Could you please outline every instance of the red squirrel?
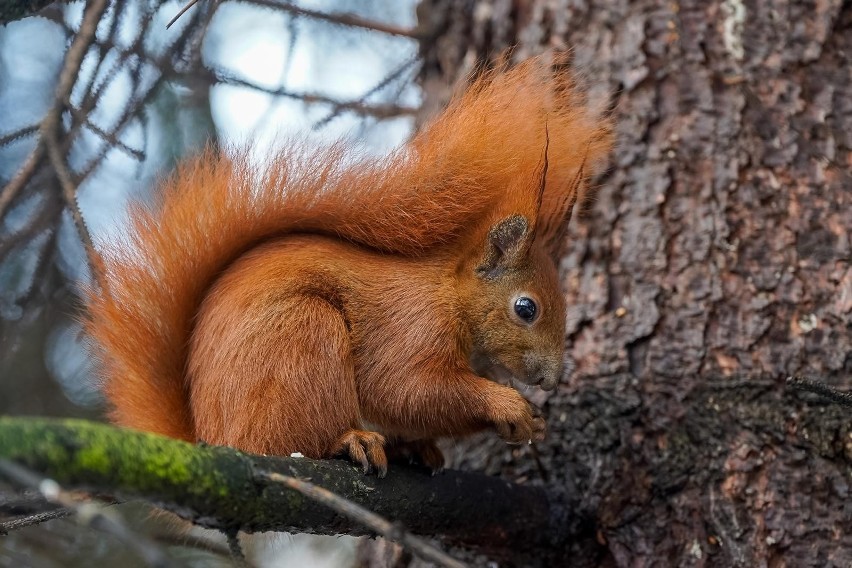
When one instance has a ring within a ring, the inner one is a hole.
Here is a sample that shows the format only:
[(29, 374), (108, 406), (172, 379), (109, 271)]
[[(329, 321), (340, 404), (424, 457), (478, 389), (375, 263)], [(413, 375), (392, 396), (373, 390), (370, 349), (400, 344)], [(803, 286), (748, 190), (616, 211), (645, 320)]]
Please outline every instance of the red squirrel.
[(510, 378), (546, 389), (556, 388), (562, 370), (565, 304), (556, 270), (572, 208), (584, 195), (588, 177), (602, 163), (611, 143), (607, 121), (590, 111), (559, 58), (542, 56), (513, 67), (481, 74), (406, 145), (380, 159), (354, 159), (344, 143), (319, 151), (287, 148), (260, 166), (244, 152), (206, 152), (181, 164), (161, 188), (154, 207), (134, 206), (127, 237), (101, 246), (103, 290), (89, 293), (87, 326), (116, 423), (185, 440), (232, 446), (247, 452), (320, 458), (343, 455), (384, 476), (389, 455), (402, 448), (436, 470), (444, 464), (435, 438), (464, 435), (491, 428), (510, 444), (542, 439), (546, 422), (517, 391), (494, 380)]

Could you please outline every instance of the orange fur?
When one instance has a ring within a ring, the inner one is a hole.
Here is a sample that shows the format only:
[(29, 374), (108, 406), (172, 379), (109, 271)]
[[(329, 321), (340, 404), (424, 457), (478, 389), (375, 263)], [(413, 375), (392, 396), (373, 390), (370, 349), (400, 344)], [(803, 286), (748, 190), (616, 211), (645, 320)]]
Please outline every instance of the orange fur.
[[(564, 309), (554, 262), (562, 243), (562, 227), (589, 174), (600, 164), (611, 142), (607, 123), (589, 112), (571, 83), (553, 73), (552, 61), (542, 56), (513, 68), (483, 75), (407, 145), (383, 159), (354, 161), (344, 144), (314, 153), (288, 148), (258, 168), (240, 151), (220, 156), (209, 151), (180, 165), (161, 190), (154, 208), (135, 207), (127, 239), (102, 245), (105, 293), (89, 293), (87, 330), (101, 364), (105, 389), (116, 423), (180, 438), (232, 445), (248, 451), (284, 454), (296, 451), (318, 458), (341, 452), (383, 471), (383, 438), (370, 430), (429, 449), (435, 462), (433, 446), (419, 441), (495, 427), (503, 437), (515, 442), (543, 434), (543, 424), (517, 392), (480, 376), (507, 375), (552, 386), (561, 361)], [(521, 293), (534, 297), (542, 313), (532, 325), (514, 316), (511, 301)], [(547, 169), (543, 193), (539, 177)]]

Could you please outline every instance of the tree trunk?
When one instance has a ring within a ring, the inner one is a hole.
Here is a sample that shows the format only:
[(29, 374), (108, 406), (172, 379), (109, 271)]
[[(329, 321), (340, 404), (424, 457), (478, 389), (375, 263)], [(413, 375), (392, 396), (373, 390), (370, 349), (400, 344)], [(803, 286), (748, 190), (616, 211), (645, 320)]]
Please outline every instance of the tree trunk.
[(852, 415), (846, 410), (784, 388), (788, 375), (814, 376), (842, 390), (852, 384), (852, 1), (664, 0), (495, 0), (491, 2), (424, 0), (417, 11), (422, 24), (440, 31), (422, 47), (426, 62), (422, 76), (428, 106), (440, 106), (452, 85), (482, 59), (515, 44), (517, 60), (548, 46), (570, 46), (596, 103), (612, 98), (618, 140), (610, 171), (599, 179), (597, 198), (572, 223), (570, 252), (563, 264), (568, 305), (569, 350), (576, 370), (553, 395), (536, 394), (549, 417), (550, 438), (538, 448), (540, 471), (528, 449), (508, 452), (491, 439), (460, 444), (455, 463), (542, 485), (588, 521), (565, 529), (576, 536), (574, 549), (560, 552), (575, 565), (849, 566), (852, 562), (852, 513), (849, 505), (852, 456)]

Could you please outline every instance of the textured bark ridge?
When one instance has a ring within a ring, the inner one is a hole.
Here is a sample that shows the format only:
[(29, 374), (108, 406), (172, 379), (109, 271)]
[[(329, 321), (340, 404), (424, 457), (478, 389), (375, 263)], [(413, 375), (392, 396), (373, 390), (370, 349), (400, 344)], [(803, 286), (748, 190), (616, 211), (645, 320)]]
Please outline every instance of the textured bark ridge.
[[(443, 98), (440, 85), (455, 82), (478, 58), (516, 43), (518, 59), (547, 46), (570, 46), (589, 83), (590, 98), (604, 107), (610, 92), (619, 136), (610, 171), (600, 179), (598, 196), (572, 223), (570, 253), (564, 261), (570, 352), (576, 371), (548, 400), (541, 394), (552, 432), (540, 452), (548, 491), (563, 491), (569, 504), (588, 518), (590, 541), (576, 544), (588, 563), (757, 566), (762, 565), (819, 566), (852, 564), (852, 515), (848, 512), (852, 435), (848, 410), (827, 406), (813, 397), (785, 392), (785, 377), (794, 374), (816, 376), (838, 388), (852, 388), (852, 46), (852, 3), (845, 1), (664, 0), (546, 1), (447, 3), (423, 1), (419, 17), (440, 23), (442, 13), (458, 17), (426, 51), (424, 78), (427, 97)], [(460, 449), (457, 460), (514, 478), (541, 479), (525, 450), (510, 455), (479, 440)]]

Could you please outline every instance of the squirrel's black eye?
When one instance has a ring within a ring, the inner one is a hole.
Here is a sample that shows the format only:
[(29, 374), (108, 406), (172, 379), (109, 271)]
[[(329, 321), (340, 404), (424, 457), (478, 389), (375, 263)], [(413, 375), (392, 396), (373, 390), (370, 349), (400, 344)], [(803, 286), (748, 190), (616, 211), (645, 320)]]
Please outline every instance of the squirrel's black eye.
[(536, 304), (531, 298), (525, 297), (520, 297), (515, 300), (514, 309), (515, 313), (525, 322), (530, 323), (534, 321), (538, 311), (538, 308)]

